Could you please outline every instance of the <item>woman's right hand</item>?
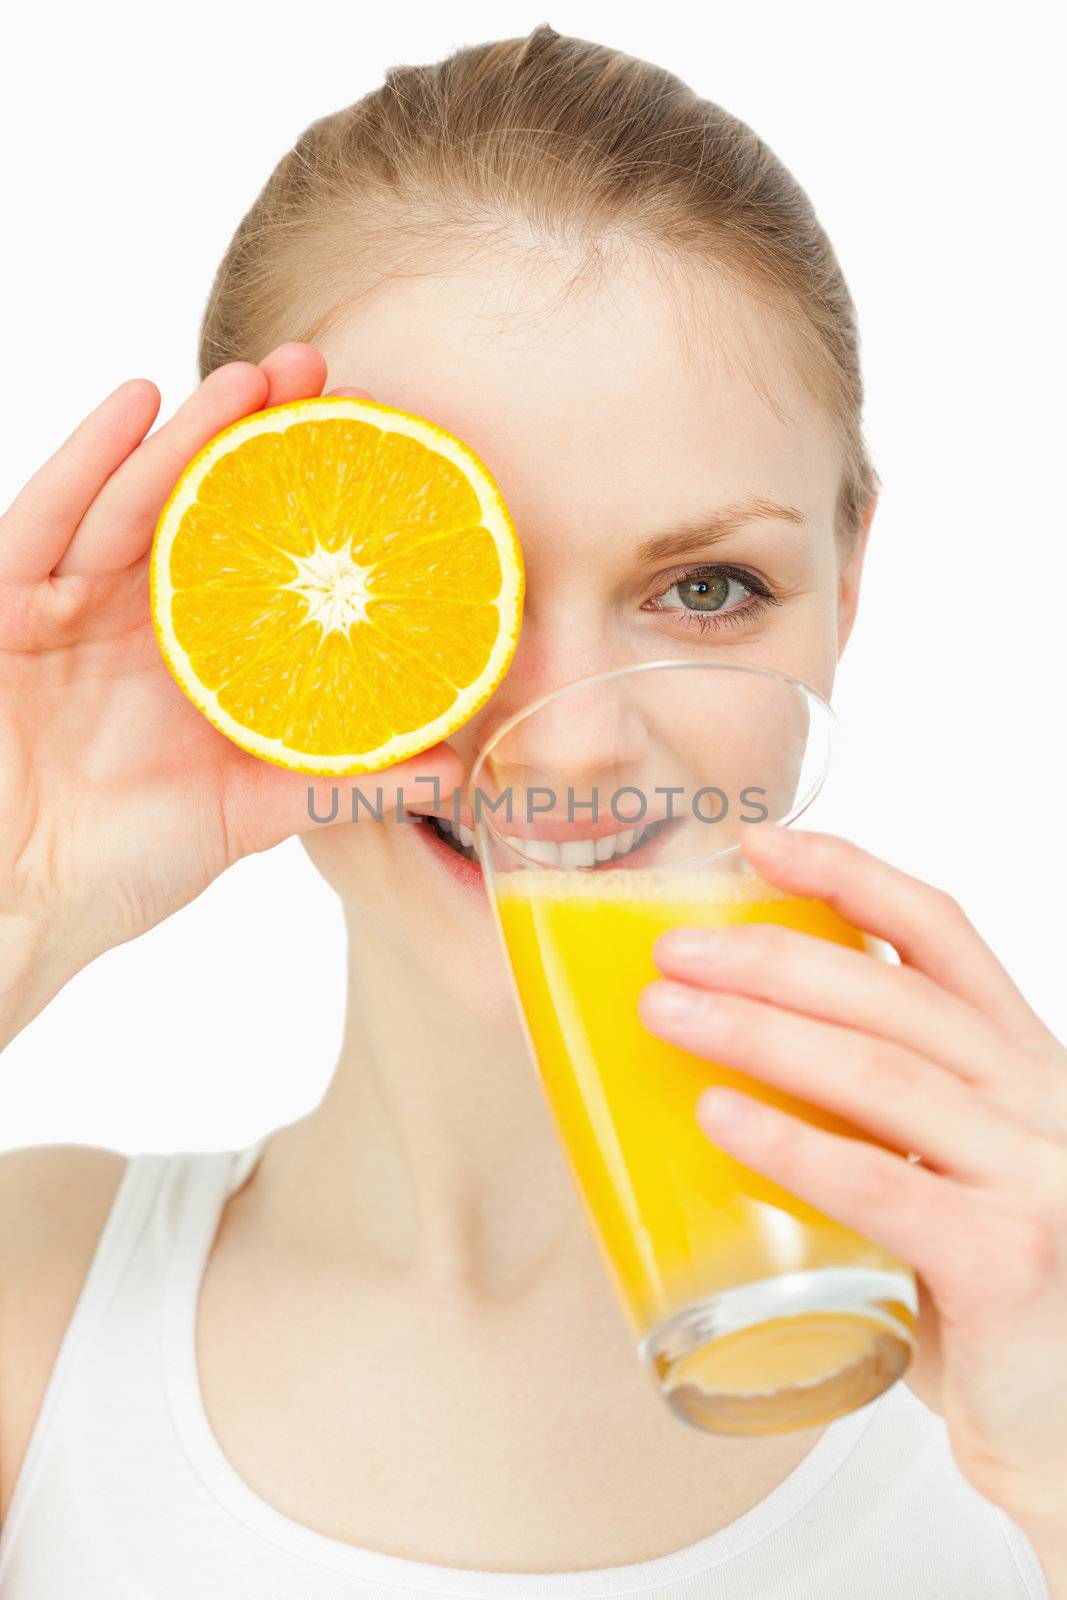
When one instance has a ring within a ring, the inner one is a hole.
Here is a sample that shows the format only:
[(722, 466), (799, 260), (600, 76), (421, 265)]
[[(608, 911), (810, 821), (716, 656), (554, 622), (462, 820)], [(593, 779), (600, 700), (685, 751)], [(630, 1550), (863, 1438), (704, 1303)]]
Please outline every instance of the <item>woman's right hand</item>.
[[(163, 662), (152, 627), (148, 593), (149, 551), (158, 516), (187, 463), (222, 429), (252, 411), (322, 392), (327, 364), (314, 347), (300, 342), (280, 346), (259, 364), (232, 362), (213, 371), (158, 432), (147, 438), (161, 399), (150, 380), (129, 379), (101, 403), (32, 477), (0, 518), (0, 958), (26, 950), (51, 967), (51, 980), (37, 985), (47, 996), (101, 951), (136, 936), (190, 901), (235, 860), (315, 825), (308, 813), (308, 785), (315, 791), (316, 815), (328, 814), (331, 788), (342, 790), (337, 820), (344, 820), (350, 788), (391, 800), (397, 787), (421, 775), (437, 775), (446, 790), (459, 781), (459, 760), (446, 744), (362, 779), (312, 779), (251, 756), (218, 732), (182, 694)], [(412, 785), (407, 798), (427, 800), (427, 785)]]

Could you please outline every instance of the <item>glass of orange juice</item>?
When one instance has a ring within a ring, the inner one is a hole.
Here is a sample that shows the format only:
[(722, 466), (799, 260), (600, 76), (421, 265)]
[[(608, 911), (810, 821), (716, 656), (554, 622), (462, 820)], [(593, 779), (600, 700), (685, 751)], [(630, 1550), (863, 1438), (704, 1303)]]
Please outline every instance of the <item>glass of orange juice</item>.
[(695, 1101), (706, 1086), (726, 1083), (838, 1134), (870, 1137), (836, 1116), (658, 1039), (639, 1021), (638, 994), (659, 975), (650, 953), (657, 934), (672, 926), (775, 922), (883, 959), (897, 959), (886, 943), (849, 924), (828, 903), (785, 893), (757, 877), (740, 852), (744, 829), (756, 821), (786, 826), (807, 809), (823, 784), (837, 718), (822, 696), (787, 674), (747, 664), (665, 659), (617, 669), (563, 685), (505, 721), (480, 752), (470, 778), (471, 811), (479, 854), (526, 1036), (573, 1178), (644, 1362), (673, 1413), (697, 1428), (739, 1434), (774, 1432), (830, 1420), (873, 1399), (903, 1373), (913, 1348), (917, 1303), (914, 1273), (880, 1246), (809, 1206), (713, 1146), (696, 1121)]

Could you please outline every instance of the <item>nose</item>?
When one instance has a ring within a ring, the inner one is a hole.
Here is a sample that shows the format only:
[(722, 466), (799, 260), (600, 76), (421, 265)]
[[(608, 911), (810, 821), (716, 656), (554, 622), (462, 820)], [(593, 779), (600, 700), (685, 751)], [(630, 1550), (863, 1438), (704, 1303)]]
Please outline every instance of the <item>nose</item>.
[[(555, 586), (549, 595), (548, 584), (539, 581), (532, 560), (527, 556), (527, 597), (519, 640), (507, 673), (484, 707), (465, 726), (478, 749), (483, 748), (507, 720), (536, 701), (570, 683), (626, 664), (610, 634), (610, 625), (592, 596), (578, 600)], [(562, 716), (554, 731), (561, 736), (566, 733)]]
[(607, 813), (610, 796), (641, 772), (648, 745), (648, 729), (632, 702), (625, 682), (610, 677), (614, 668), (627, 664), (606, 650), (585, 646), (580, 634), (548, 639), (533, 629), (525, 630), (510, 670), (490, 702), (463, 731), (468, 741), (470, 774), (479, 751), (489, 751), (476, 783), (488, 794), (511, 793), (515, 817), (525, 815), (531, 790), (543, 791), (532, 801), (538, 814), (573, 821), (572, 811), (587, 819), (595, 796), (597, 818)]
[(606, 783), (620, 784), (636, 769), (648, 745), (645, 726), (613, 680), (596, 675), (586, 684), (583, 680), (569, 689), (566, 682), (554, 685), (547, 698), (535, 697), (532, 709), (508, 730), (498, 736), (493, 748), (496, 770), (507, 767), (512, 782), (523, 787), (571, 788), (586, 792)]

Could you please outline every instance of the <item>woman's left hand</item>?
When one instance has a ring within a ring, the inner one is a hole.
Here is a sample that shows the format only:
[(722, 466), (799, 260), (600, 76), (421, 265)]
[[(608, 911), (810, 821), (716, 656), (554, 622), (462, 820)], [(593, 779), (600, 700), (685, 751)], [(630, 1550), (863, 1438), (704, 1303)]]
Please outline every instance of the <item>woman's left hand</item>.
[[(894, 1149), (829, 1133), (726, 1087), (705, 1090), (696, 1105), (699, 1124), (716, 1146), (915, 1267), (920, 1283), (919, 1347), (906, 1379), (928, 1406), (942, 1414), (960, 1470), (982, 1495), (1000, 1505), (1030, 1534), (1049, 1571), (1067, 1560), (1067, 1051), (1041, 1022), (953, 898), (834, 835), (757, 824), (746, 831), (744, 852), (761, 877), (787, 891), (825, 900), (854, 925), (891, 942), (901, 965), (778, 925), (759, 923), (719, 929), (674, 928), (659, 936), (653, 954), (664, 977), (645, 988), (639, 1005), (643, 1023), (664, 1039), (835, 1113)], [(922, 1163), (910, 1162), (894, 1150), (917, 1153)]]

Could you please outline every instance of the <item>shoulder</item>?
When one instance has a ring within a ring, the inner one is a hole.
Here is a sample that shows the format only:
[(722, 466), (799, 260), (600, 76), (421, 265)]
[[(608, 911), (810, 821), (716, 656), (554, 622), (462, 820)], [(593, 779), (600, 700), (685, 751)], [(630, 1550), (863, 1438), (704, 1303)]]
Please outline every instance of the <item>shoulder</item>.
[(108, 1148), (73, 1145), (47, 1145), (0, 1153), (0, 1519), (1, 1523), (56, 1359), (129, 1158)]
[(81, 1265), (87, 1268), (127, 1164), (127, 1156), (101, 1147), (74, 1145), (45, 1145), (0, 1153), (0, 1316), (10, 1307), (14, 1289), (51, 1290)]

